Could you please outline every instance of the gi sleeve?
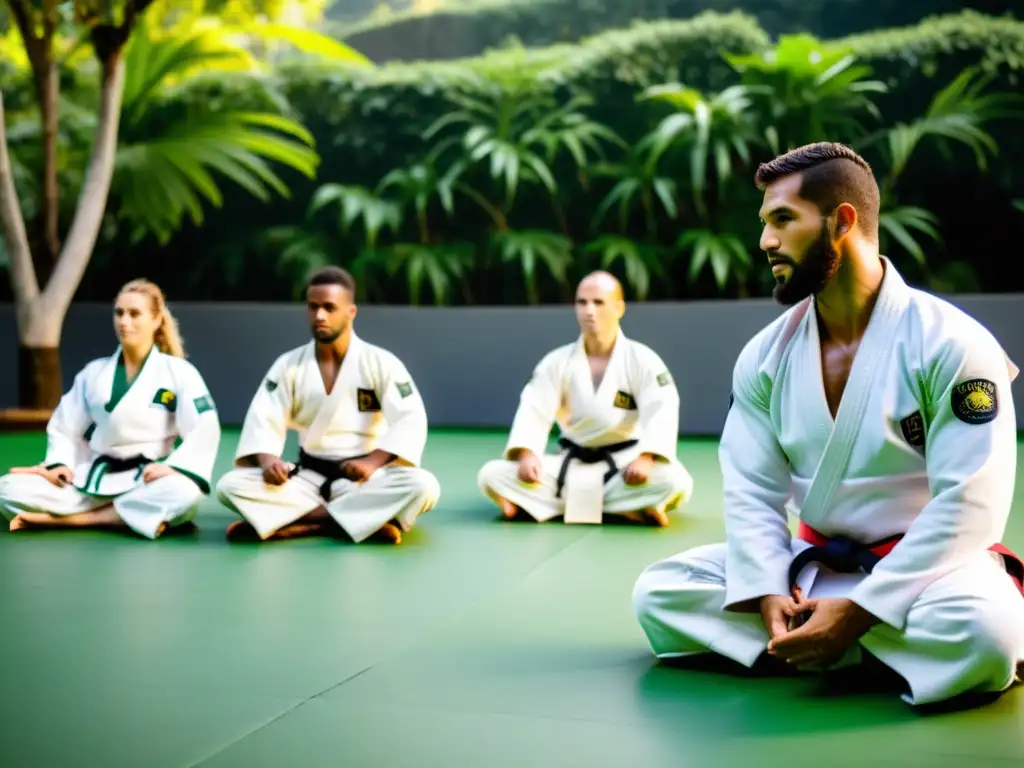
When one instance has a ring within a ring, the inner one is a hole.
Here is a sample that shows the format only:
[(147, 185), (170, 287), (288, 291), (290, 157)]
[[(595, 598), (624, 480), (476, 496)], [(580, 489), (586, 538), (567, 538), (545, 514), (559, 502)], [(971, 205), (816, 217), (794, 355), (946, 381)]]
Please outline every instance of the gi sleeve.
[(680, 399), (678, 390), (664, 362), (654, 352), (650, 352), (643, 358), (642, 383), (638, 393), (637, 402), (641, 432), (638, 447), (642, 453), (648, 453), (663, 461), (675, 460), (677, 452)]
[(944, 341), (931, 361), (926, 360), (923, 388), (928, 414), (925, 448), (927, 470), (932, 497), (895, 547), (851, 593), (849, 598), (898, 631), (905, 627), (908, 612), (925, 588), (968, 562), (1002, 538), (1012, 503), (1017, 452), (1015, 411), (1011, 391), (1011, 373), (1007, 358), (996, 340), (978, 324), (962, 337)]
[(393, 454), (404, 463), (413, 466), (420, 466), (428, 435), (428, 420), (423, 400), (407, 368), (396, 356), (388, 354), (383, 356), (382, 376), (378, 391), (382, 411), (387, 424), (387, 429), (379, 441), (378, 449)]
[(540, 458), (545, 452), (558, 409), (561, 403), (560, 369), (558, 355), (553, 352), (544, 357), (534, 369), (530, 378), (521, 393), (518, 407), (510, 431), (505, 450), (505, 459), (517, 460), (520, 451), (529, 450)]
[(49, 470), (60, 465), (73, 470), (86, 453), (88, 445), (86, 434), (91, 425), (85, 393), (90, 374), (88, 367), (77, 374), (70, 389), (62, 396), (47, 425), (47, 447), (44, 464)]
[(732, 399), (720, 443), (719, 454), (724, 486), (724, 510), (727, 546), (725, 609), (737, 608), (741, 603), (769, 595), (789, 595), (788, 570), (792, 558), (791, 539), (785, 506), (791, 491), (791, 475), (788, 461), (778, 441), (769, 413), (769, 397), (760, 379), (757, 344), (752, 342), (742, 352), (734, 370)]
[(180, 442), (163, 463), (193, 480), (205, 495), (210, 493), (211, 479), (220, 443), (221, 428), (216, 407), (203, 378), (197, 369), (189, 363), (183, 363), (177, 372), (178, 382), (177, 403), (175, 415)]
[(245, 417), (235, 456), (235, 465), (243, 465), (247, 459), (259, 454), (265, 454), (281, 457), (286, 444), (288, 427), (292, 408), (293, 374), (287, 353), (278, 358), (268, 371), (253, 398)]

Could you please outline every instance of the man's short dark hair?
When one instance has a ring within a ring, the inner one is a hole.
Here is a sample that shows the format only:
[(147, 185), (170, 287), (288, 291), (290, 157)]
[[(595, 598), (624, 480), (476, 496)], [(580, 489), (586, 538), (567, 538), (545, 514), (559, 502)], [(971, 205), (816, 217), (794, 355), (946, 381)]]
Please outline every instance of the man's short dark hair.
[(800, 196), (816, 204), (823, 215), (831, 214), (841, 203), (848, 203), (856, 209), (860, 228), (864, 234), (877, 239), (880, 203), (880, 192), (872, 170), (866, 160), (848, 146), (832, 142), (817, 142), (793, 149), (758, 167), (755, 177), (755, 184), (762, 191), (770, 184), (785, 176), (797, 173), (801, 175)]
[(338, 285), (347, 289), (354, 299), (356, 292), (356, 283), (352, 275), (342, 268), (335, 266), (328, 266), (318, 270), (311, 275), (307, 283), (307, 288), (316, 285)]

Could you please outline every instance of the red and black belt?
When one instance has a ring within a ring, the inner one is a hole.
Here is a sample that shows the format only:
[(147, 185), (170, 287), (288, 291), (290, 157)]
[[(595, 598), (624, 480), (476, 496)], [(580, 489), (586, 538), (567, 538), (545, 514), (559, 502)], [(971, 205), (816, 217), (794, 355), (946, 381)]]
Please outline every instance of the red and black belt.
[[(890, 552), (903, 537), (900, 533), (866, 545), (844, 536), (828, 537), (800, 521), (796, 537), (813, 545), (797, 555), (791, 563), (789, 570), (790, 590), (794, 587), (800, 574), (806, 566), (812, 563), (818, 563), (836, 572), (851, 573), (861, 570), (870, 574), (876, 564)], [(1003, 544), (992, 544), (987, 550), (1002, 555), (1005, 569), (1024, 598), (1024, 560)]]

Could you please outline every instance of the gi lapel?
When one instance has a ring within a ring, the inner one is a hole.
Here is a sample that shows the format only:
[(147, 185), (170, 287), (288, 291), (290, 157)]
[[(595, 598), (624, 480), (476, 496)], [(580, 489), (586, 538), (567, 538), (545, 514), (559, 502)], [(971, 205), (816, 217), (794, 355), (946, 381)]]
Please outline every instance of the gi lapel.
[[(800, 519), (807, 521), (816, 521), (824, 519), (837, 486), (845, 474), (868, 403), (880, 363), (891, 353), (893, 335), (908, 301), (906, 286), (892, 265), (885, 259), (886, 272), (880, 292), (863, 338), (857, 351), (830, 436), (800, 510)], [(817, 322), (815, 312), (808, 312), (807, 322)]]
[[(305, 450), (315, 455), (340, 408), (353, 393), (352, 382), (359, 372), (362, 341), (353, 332), (348, 350), (342, 362), (331, 391), (324, 399), (313, 422), (310, 426), (303, 441)], [(315, 342), (311, 342), (310, 354), (312, 359), (309, 364), (314, 367), (316, 376), (321, 376), (315, 354)]]
[[(109, 446), (110, 434), (117, 434), (119, 422), (123, 423), (125, 419), (131, 421), (138, 408), (148, 407), (148, 403), (138, 401), (140, 391), (145, 392), (150, 371), (161, 367), (159, 361), (161, 353), (155, 346), (150, 350), (131, 382), (127, 381), (124, 363), (122, 359), (123, 350), (120, 344), (99, 376), (99, 385), (102, 391), (108, 392), (110, 396), (101, 408), (107, 416), (98, 418), (91, 436), (97, 446)], [(120, 410), (118, 407), (125, 400), (129, 401)]]

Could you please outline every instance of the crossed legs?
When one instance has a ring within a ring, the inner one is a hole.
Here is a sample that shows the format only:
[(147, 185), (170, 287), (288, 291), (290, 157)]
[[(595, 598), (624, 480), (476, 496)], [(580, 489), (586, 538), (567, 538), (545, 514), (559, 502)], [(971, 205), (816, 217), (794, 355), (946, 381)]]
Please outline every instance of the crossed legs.
[[(903, 699), (913, 705), (935, 704), (963, 694), (998, 693), (1015, 682), (1017, 665), (1024, 660), (1024, 600), (1002, 567), (989, 553), (981, 553), (976, 560), (928, 586), (912, 607), (902, 630), (881, 623), (860, 638), (859, 645), (904, 679), (911, 690)], [(675, 658), (714, 653), (751, 668), (765, 650), (769, 639), (759, 614), (725, 612), (725, 544), (698, 546), (645, 568), (634, 588), (633, 601), (636, 615), (656, 657)]]
[[(603, 512), (637, 522), (666, 526), (669, 521), (668, 514), (687, 502), (692, 493), (693, 479), (681, 464), (659, 462), (654, 464), (647, 482), (640, 485), (627, 485), (621, 471), (609, 480), (605, 487)], [(557, 480), (562, 460), (560, 455), (547, 455), (542, 458), (541, 475), (537, 483), (527, 484), (518, 478), (518, 462), (500, 459), (487, 462), (478, 473), (478, 487), (483, 494), (497, 504), (507, 518), (515, 517), (521, 509), (538, 522), (544, 522), (562, 515), (564, 511), (564, 501), (556, 496)]]
[(116, 497), (88, 495), (69, 485), (58, 487), (42, 476), (31, 474), (9, 474), (0, 478), (0, 510), (10, 522), (10, 531), (41, 527), (125, 527), (148, 539), (155, 539), (168, 529), (191, 521), (196, 514), (203, 495), (199, 488), (188, 478), (179, 474), (163, 476), (149, 483), (143, 483)]
[(217, 486), (216, 492), (219, 500), (242, 518), (228, 527), (228, 538), (255, 537), (262, 540), (336, 532), (339, 528), (357, 544), (375, 535), (394, 543), (400, 543), (402, 534), (411, 529), (419, 516), (435, 507), (441, 493), (434, 475), (421, 468), (394, 465), (380, 468), (366, 481), (359, 483), (343, 479), (333, 483), (330, 501), (325, 502), (319, 493), (321, 476), (304, 469), (281, 486), (267, 484), (258, 468), (236, 468), (222, 477)]

